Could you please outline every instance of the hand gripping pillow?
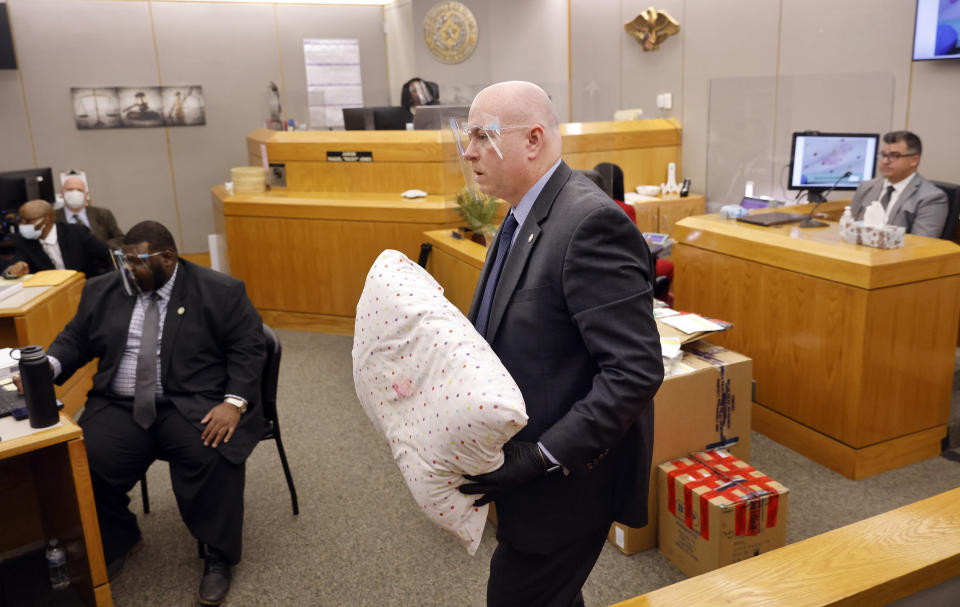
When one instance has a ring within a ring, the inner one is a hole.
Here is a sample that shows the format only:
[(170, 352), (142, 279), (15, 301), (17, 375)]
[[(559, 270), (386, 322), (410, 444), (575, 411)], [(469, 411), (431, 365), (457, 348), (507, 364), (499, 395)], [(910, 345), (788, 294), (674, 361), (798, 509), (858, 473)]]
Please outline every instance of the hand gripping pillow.
[(365, 412), (389, 443), (395, 460), (416, 502), (431, 521), (456, 534), (472, 556), (478, 548), (485, 522), (488, 506), (476, 508), (471, 504), (476, 498), (459, 493), (463, 474), (482, 474), (499, 468), (503, 462), (502, 445), (526, 424), (527, 418), (519, 389), (491, 348), (458, 309), (443, 296), (443, 288), (423, 269), (398, 251), (384, 250), (370, 269), (357, 309), (352, 357), (355, 388)]

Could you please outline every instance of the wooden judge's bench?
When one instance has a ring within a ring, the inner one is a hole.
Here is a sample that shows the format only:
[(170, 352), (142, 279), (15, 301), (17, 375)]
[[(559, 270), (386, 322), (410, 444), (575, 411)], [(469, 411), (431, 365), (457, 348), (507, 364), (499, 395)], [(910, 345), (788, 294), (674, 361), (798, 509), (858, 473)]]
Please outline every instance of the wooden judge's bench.
[[(260, 166), (264, 151), (271, 165), (283, 164), (287, 186), (258, 194), (228, 195), (223, 186), (211, 188), (216, 231), (226, 237), (230, 274), (244, 281), (253, 303), (270, 326), (352, 334), (355, 309), (369, 268), (383, 249), (397, 249), (416, 261), (425, 231), (454, 228), (463, 224), (456, 210), (455, 195), (465, 184), (464, 175), (450, 131), (340, 131), (282, 132), (257, 129), (246, 137), (250, 165)], [(674, 120), (656, 119), (624, 122), (573, 123), (560, 125), (563, 142), (562, 157), (574, 169), (588, 169), (603, 161), (617, 164), (624, 170), (624, 182), (629, 191), (640, 184), (658, 184), (665, 181), (668, 162), (681, 163), (681, 126)], [(655, 200), (638, 207), (638, 226), (645, 231), (663, 231), (683, 216), (704, 212), (703, 196), (693, 196), (663, 204)], [(400, 194), (413, 188), (428, 192), (427, 198), (405, 200)]]

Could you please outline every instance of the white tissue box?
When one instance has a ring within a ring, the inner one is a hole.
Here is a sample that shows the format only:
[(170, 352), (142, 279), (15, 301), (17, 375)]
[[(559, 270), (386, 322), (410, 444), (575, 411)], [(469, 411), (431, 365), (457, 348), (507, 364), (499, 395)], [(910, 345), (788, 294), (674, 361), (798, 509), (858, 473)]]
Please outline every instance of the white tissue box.
[(849, 227), (844, 239), (851, 244), (860, 244), (882, 249), (889, 249), (902, 247), (904, 243), (905, 228), (901, 226), (895, 226), (889, 225), (881, 227), (865, 225), (862, 221), (856, 221)]

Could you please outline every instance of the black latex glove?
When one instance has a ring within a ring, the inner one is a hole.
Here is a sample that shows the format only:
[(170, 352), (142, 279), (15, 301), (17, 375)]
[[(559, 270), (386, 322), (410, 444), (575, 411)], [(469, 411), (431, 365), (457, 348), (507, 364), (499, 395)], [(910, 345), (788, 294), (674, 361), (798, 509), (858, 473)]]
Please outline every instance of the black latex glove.
[(465, 479), (473, 482), (464, 484), (459, 487), (460, 492), (469, 495), (483, 495), (474, 502), (474, 506), (478, 507), (495, 500), (498, 494), (509, 491), (545, 474), (548, 469), (545, 458), (536, 443), (520, 441), (509, 441), (504, 445), (503, 450), (505, 459), (501, 467), (489, 473), (474, 476), (470, 475), (464, 475)]

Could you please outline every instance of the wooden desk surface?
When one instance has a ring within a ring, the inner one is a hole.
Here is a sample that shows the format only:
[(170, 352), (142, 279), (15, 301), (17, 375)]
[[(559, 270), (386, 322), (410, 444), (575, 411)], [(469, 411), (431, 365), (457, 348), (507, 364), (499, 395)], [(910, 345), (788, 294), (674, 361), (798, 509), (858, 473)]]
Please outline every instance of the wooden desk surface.
[(738, 257), (861, 288), (872, 289), (916, 282), (960, 273), (960, 246), (944, 240), (907, 235), (903, 248), (885, 250), (847, 243), (840, 238), (838, 224), (832, 223), (826, 228), (800, 228), (793, 224), (769, 227), (758, 226), (723, 218), (719, 215), (701, 215), (682, 219), (675, 224), (673, 237), (679, 243)]
[(8, 428), (14, 424), (18, 426), (15, 430), (18, 434), (25, 431), (29, 431), (28, 420), (16, 421), (9, 417), (0, 419), (4, 424), (3, 430), (0, 434), (0, 460), (16, 456), (31, 451), (82, 437), (81, 428), (65, 415), (61, 414), (59, 425), (51, 428), (38, 430), (22, 436), (11, 438)]
[(935, 496), (719, 569), (617, 604), (615, 607), (677, 607), (719, 604), (745, 606), (776, 605), (781, 607), (841, 605), (862, 607), (884, 605), (960, 575), (960, 489), (955, 489)]
[(229, 195), (221, 184), (211, 189), (216, 204), (222, 205), (224, 216), (263, 217), (278, 217), (302, 219), (324, 219), (362, 221), (388, 221), (398, 223), (455, 222), (459, 220), (456, 203), (453, 198), (440, 195), (432, 195), (417, 199), (406, 199), (398, 195), (370, 193), (324, 192), (299, 192), (277, 189), (258, 194)]
[[(449, 129), (411, 131), (399, 130), (369, 131), (276, 131), (257, 129), (247, 135), (247, 151), (251, 158), (260, 156), (260, 144), (266, 144), (270, 162), (309, 161), (326, 161), (328, 151), (372, 151), (377, 162), (441, 162), (453, 159), (454, 145)], [(577, 153), (604, 150), (620, 150), (651, 147), (680, 146), (682, 138), (682, 127), (676, 119), (644, 119), (646, 120), (566, 123), (560, 125), (564, 153)]]
[(18, 292), (1, 301), (0, 302), (0, 317), (17, 316), (47, 304), (52, 299), (57, 296), (59, 290), (68, 289), (75, 286), (84, 284), (85, 278), (82, 273), (76, 272), (59, 285), (52, 287), (48, 286), (36, 287), (24, 287)]

